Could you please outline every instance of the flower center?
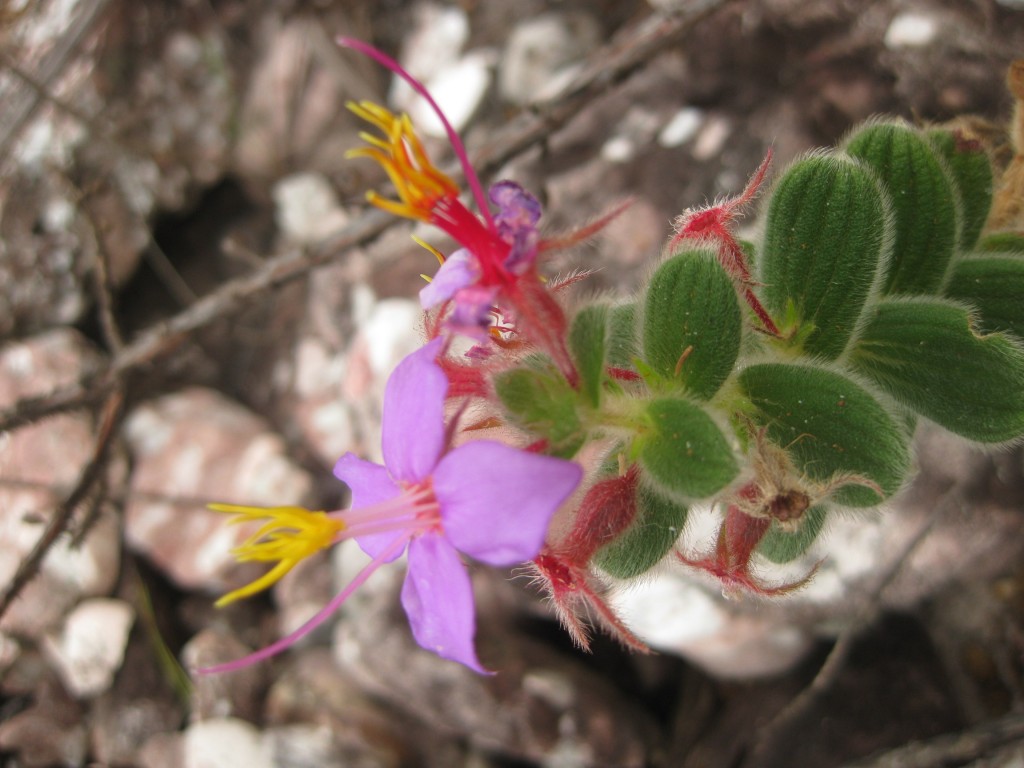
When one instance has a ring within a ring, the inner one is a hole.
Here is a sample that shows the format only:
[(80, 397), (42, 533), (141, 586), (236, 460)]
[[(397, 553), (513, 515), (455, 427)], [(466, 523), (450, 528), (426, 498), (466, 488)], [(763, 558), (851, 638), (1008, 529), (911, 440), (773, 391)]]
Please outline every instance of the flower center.
[(440, 506), (433, 491), (431, 478), (419, 482), (400, 484), (401, 492), (396, 496), (384, 502), (339, 513), (345, 525), (345, 538), (356, 538), (398, 532), (410, 539), (431, 531), (440, 530), (442, 522)]

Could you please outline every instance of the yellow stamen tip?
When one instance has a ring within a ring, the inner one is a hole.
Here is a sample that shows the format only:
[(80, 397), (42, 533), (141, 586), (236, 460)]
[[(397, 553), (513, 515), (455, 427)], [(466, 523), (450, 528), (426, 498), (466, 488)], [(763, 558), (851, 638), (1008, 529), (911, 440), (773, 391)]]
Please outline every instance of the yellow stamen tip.
[(286, 506), (268, 508), (226, 504), (209, 504), (210, 510), (235, 515), (229, 522), (235, 524), (265, 521), (259, 528), (231, 552), (238, 562), (277, 562), (272, 569), (248, 585), (224, 595), (215, 603), (219, 607), (267, 589), (282, 578), (301, 561), (332, 545), (340, 532), (346, 528), (345, 523), (320, 511), (311, 511), (300, 507)]
[(438, 261), (439, 265), (443, 265), (445, 261), (445, 257), (438, 249), (415, 235), (411, 235), (411, 239), (416, 243), (433, 254)]
[(368, 196), (369, 202), (398, 216), (423, 220), (429, 219), (438, 200), (447, 196), (457, 196), (458, 189), (454, 182), (431, 163), (407, 115), (395, 115), (385, 108), (367, 101), (357, 103), (347, 102), (346, 107), (360, 118), (377, 128), (382, 135), (378, 136), (367, 133), (360, 133), (361, 138), (370, 146), (346, 151), (346, 158), (366, 157), (376, 161), (384, 168), (395, 187), (399, 201), (383, 199), (378, 195)]

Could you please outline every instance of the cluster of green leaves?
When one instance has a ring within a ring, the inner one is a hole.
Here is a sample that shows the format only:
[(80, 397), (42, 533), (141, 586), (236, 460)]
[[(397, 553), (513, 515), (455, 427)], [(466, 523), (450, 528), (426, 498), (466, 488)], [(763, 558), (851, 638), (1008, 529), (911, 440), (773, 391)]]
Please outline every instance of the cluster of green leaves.
[[(762, 235), (744, 249), (753, 263), (753, 282), (742, 286), (724, 270), (714, 243), (685, 248), (664, 258), (636, 299), (619, 304), (596, 302), (583, 307), (574, 317), (568, 341), (581, 381), (572, 387), (549, 361), (537, 357), (497, 376), (494, 387), (510, 421), (544, 441), (551, 453), (569, 458), (594, 439), (614, 446), (604, 472), (639, 465), (635, 520), (625, 534), (598, 553), (595, 564), (615, 576), (631, 579), (656, 564), (673, 546), (694, 503), (728, 499), (743, 482), (801, 491), (814, 504), (795, 518), (776, 521), (759, 548), (775, 562), (796, 558), (813, 540), (833, 506), (874, 506), (902, 488), (911, 470), (911, 434), (920, 417), (974, 442), (999, 445), (1024, 436), (1024, 237), (982, 234), (992, 199), (993, 172), (987, 154), (949, 131), (917, 129), (898, 122), (875, 122), (853, 133), (840, 148), (803, 157), (784, 171), (765, 200)], [(777, 337), (761, 332), (740, 294), (752, 288), (781, 331)], [(765, 461), (764, 444), (785, 460)]]

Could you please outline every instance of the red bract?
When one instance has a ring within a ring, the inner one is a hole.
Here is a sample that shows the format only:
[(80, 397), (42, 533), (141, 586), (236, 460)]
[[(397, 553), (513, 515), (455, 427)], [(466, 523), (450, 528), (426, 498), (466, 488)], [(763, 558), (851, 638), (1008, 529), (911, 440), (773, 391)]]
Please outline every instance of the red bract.
[[(771, 527), (773, 517), (767, 515), (759, 516), (748, 515), (736, 504), (729, 504), (718, 534), (714, 551), (706, 556), (691, 560), (680, 552), (676, 553), (677, 558), (685, 564), (703, 570), (718, 579), (726, 591), (748, 591), (761, 596), (775, 596), (788, 593), (805, 585), (815, 574), (820, 564), (816, 564), (806, 576), (794, 582), (776, 586), (767, 586), (751, 573), (751, 559), (757, 547)], [(740, 490), (739, 495), (746, 502), (753, 501), (759, 492), (756, 485), (750, 484)], [(772, 510), (772, 499), (764, 503)]]
[(644, 652), (650, 649), (625, 626), (605, 600), (605, 589), (593, 574), (589, 563), (598, 550), (621, 536), (634, 521), (636, 514), (636, 488), (638, 472), (635, 466), (622, 475), (597, 482), (589, 490), (581, 503), (569, 533), (557, 544), (547, 543), (532, 564), (536, 576), (548, 593), (561, 622), (580, 649), (589, 650), (589, 629), (584, 617), (588, 614), (599, 622), (612, 636), (631, 649)]
[(742, 247), (732, 232), (733, 221), (740, 216), (743, 207), (754, 199), (764, 181), (772, 156), (770, 148), (764, 159), (740, 195), (702, 209), (688, 210), (678, 217), (675, 223), (677, 232), (668, 245), (671, 252), (684, 241), (700, 245), (708, 244), (717, 247), (719, 261), (725, 270), (736, 282), (745, 300), (760, 320), (766, 333), (779, 336), (778, 328), (754, 292), (751, 276)]

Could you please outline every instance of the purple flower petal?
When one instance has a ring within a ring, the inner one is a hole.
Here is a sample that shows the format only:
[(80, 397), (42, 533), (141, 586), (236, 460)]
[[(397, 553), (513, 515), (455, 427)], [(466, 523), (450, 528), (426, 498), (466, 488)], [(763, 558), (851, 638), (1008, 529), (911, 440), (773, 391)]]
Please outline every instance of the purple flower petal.
[[(401, 490), (394, 482), (384, 466), (361, 459), (351, 453), (346, 453), (335, 465), (334, 474), (351, 488), (352, 495), (351, 510), (361, 509), (377, 505), (395, 498), (400, 494)], [(375, 558), (405, 534), (389, 531), (385, 533), (359, 536), (355, 539), (365, 553)], [(402, 554), (404, 546), (396, 551), (386, 561), (392, 561)]]
[(542, 208), (536, 197), (527, 191), (519, 184), (510, 180), (502, 180), (492, 185), (488, 192), (488, 198), (500, 209), (495, 217), (495, 221), (500, 224), (511, 224), (517, 226), (535, 226), (542, 215)]
[(488, 330), (491, 325), (491, 312), (498, 289), (479, 286), (471, 286), (457, 292), (455, 296), (455, 307), (450, 317), (445, 321), (449, 330), (462, 334), (481, 342), (487, 341), (489, 337)]
[(477, 658), (474, 646), (475, 626), (475, 610), (470, 578), (455, 548), (440, 535), (430, 534), (414, 539), (409, 546), (408, 570), (401, 594), (401, 600), (407, 614), (414, 637), (419, 645), (446, 659), (457, 661), (478, 672), (487, 674)]
[(507, 566), (531, 560), (540, 551), (552, 516), (583, 478), (581, 467), (566, 460), (534, 454), (491, 441), (476, 441), (459, 447), (442, 458), (434, 473), (434, 491), (440, 504), (445, 534), (456, 548), (476, 559), (495, 566)]
[(450, 255), (440, 267), (431, 282), (421, 289), (420, 294), (421, 305), (423, 309), (430, 309), (450, 299), (460, 290), (476, 282), (480, 277), (480, 268), (476, 259), (467, 249), (463, 248)]
[(386, 467), (395, 481), (416, 482), (426, 479), (432, 472), (443, 450), (445, 438), (444, 409), (448, 384), (447, 377), (435, 361), (444, 340), (437, 338), (406, 357), (391, 374), (385, 388), (382, 422), (382, 451)]
[(355, 509), (372, 506), (388, 500), (398, 495), (402, 491), (392, 479), (385, 466), (364, 460), (349, 452), (340, 458), (334, 468), (334, 475), (340, 480), (348, 485), (352, 492), (351, 508)]
[(534, 263), (539, 235), (536, 225), (541, 216), (542, 210), (539, 201), (517, 183), (510, 181), (499, 181), (489, 189), (489, 199), (498, 206), (499, 210), (494, 219), (496, 228), (501, 238), (512, 247), (504, 260), (504, 268), (515, 274), (522, 274)]

